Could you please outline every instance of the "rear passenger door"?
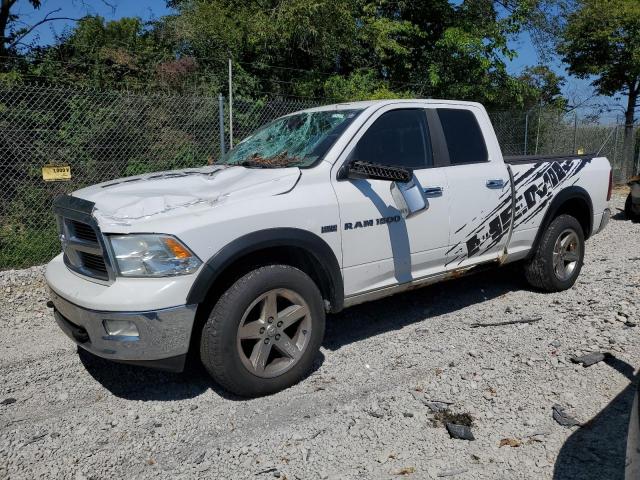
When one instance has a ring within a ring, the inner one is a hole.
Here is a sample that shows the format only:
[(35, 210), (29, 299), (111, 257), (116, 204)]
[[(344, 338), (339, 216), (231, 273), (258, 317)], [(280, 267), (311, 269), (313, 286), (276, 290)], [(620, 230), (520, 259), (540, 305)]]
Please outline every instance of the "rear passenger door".
[(444, 108), (437, 108), (435, 113), (440, 126), (447, 153), (445, 172), (447, 180), (451, 222), (449, 247), (446, 260), (446, 269), (450, 270), (497, 259), (505, 245), (510, 222), (511, 192), (509, 175), (496, 142), (488, 145), (485, 139), (495, 139), (495, 135), (488, 121), (485, 112), (478, 108), (448, 106)]

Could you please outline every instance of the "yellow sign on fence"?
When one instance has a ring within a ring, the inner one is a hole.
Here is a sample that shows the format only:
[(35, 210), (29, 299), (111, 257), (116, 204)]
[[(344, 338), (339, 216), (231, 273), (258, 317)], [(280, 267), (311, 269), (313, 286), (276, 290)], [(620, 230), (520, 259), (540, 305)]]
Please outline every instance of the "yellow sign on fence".
[(42, 167), (42, 177), (44, 181), (66, 181), (71, 179), (71, 170), (69, 165), (46, 165)]

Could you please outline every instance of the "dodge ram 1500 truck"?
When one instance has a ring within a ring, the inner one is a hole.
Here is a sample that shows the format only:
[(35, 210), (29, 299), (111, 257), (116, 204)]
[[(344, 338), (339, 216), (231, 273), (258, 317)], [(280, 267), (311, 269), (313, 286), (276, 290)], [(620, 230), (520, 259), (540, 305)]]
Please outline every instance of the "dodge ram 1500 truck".
[(486, 110), (478, 103), (432, 100), (392, 100), (338, 104), (305, 110), (276, 119), (236, 145), (214, 165), (130, 177), (95, 185), (55, 199), (55, 208), (63, 251), (48, 264), (46, 275), (57, 324), (77, 345), (102, 358), (181, 371), (188, 353), (196, 353), (212, 377), (225, 388), (243, 396), (267, 395), (300, 381), (309, 372), (323, 340), (326, 313), (416, 287), (459, 276), (482, 267), (520, 261), (530, 285), (543, 291), (560, 291), (572, 287), (583, 265), (586, 239), (604, 228), (610, 216), (611, 166), (606, 158), (589, 155), (504, 158)]

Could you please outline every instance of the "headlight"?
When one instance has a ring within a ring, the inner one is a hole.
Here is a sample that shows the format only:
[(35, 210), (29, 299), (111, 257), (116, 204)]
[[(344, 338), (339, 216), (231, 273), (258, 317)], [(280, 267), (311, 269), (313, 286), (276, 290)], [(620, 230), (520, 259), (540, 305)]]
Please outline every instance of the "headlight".
[(128, 277), (162, 277), (188, 274), (195, 272), (202, 263), (187, 247), (174, 237), (167, 235), (139, 234), (109, 236), (110, 241), (120, 275)]

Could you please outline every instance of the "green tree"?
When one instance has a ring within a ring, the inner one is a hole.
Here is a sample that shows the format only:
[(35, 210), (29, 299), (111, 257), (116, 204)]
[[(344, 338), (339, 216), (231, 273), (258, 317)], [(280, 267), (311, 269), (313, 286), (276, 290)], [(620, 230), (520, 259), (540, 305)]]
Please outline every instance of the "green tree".
[(526, 110), (542, 105), (543, 106), (555, 107), (559, 109), (565, 109), (567, 106), (567, 100), (562, 94), (562, 87), (565, 82), (564, 77), (558, 75), (545, 65), (538, 65), (525, 68), (518, 78), (523, 85), (525, 89), (523, 93), (523, 105)]
[(636, 0), (579, 0), (576, 10), (569, 15), (566, 26), (563, 31), (559, 49), (569, 67), (569, 72), (581, 78), (595, 78), (593, 85), (599, 94), (610, 96), (617, 94), (623, 94), (628, 96), (625, 111), (624, 156), (626, 160), (623, 166), (623, 178), (629, 178), (633, 152), (633, 127), (635, 120), (635, 110), (639, 103), (640, 89), (640, 2)]
[(347, 76), (334, 75), (325, 80), (323, 86), (323, 90), (327, 98), (337, 101), (350, 101), (379, 99), (400, 98), (407, 98), (412, 96), (409, 91), (402, 92), (390, 90), (388, 83), (375, 77), (374, 73), (370, 71), (364, 70), (355, 72)]
[(125, 88), (153, 87), (163, 83), (176, 84), (176, 78), (188, 76), (196, 67), (182, 58), (179, 66), (175, 66), (174, 46), (164, 31), (164, 23), (145, 24), (138, 18), (123, 18), (113, 21), (106, 21), (100, 16), (86, 16), (78, 21), (74, 28), (60, 37), (55, 45), (31, 50), (30, 56), (33, 60), (28, 73), (51, 82), (61, 82), (101, 88)]
[(374, 99), (381, 95), (381, 85), (393, 96), (404, 95), (408, 92), (422, 96), (474, 99), (499, 108), (523, 106), (532, 86), (507, 73), (506, 61), (517, 53), (508, 47), (508, 40), (519, 32), (541, 0), (465, 0), (458, 4), (445, 0), (278, 0), (174, 0), (171, 4), (176, 10), (176, 15), (167, 20), (182, 54), (196, 57), (211, 82), (224, 86), (227, 57), (234, 59), (236, 94), (249, 96), (264, 92), (322, 97), (344, 97), (344, 92), (355, 91), (358, 99), (368, 90)]

